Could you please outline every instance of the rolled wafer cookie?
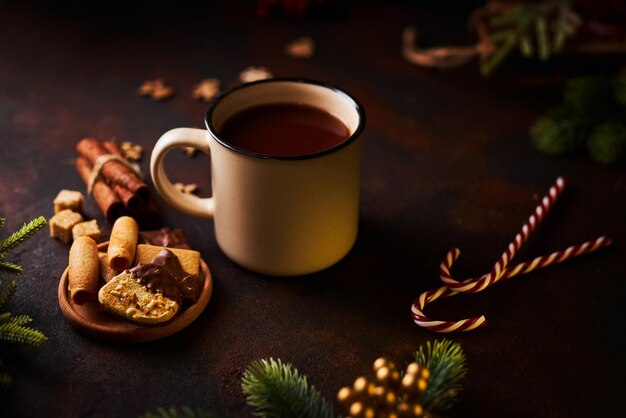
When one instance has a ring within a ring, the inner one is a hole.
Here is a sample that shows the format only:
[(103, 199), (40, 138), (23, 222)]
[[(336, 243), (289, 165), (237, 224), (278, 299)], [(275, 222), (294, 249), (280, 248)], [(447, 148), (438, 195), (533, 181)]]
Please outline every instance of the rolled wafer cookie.
[(69, 272), (68, 272), (70, 296), (71, 300), (78, 305), (82, 305), (90, 301), (95, 300), (98, 293), (99, 265), (98, 251), (96, 242), (92, 239), (86, 236), (82, 236), (75, 240), (70, 248), (69, 257)]
[(110, 267), (115, 270), (121, 271), (129, 268), (134, 258), (138, 239), (138, 224), (133, 218), (126, 216), (122, 216), (115, 221), (112, 229), (107, 253)]
[(99, 269), (100, 276), (105, 282), (109, 282), (112, 278), (119, 274), (119, 272), (111, 268), (108, 261), (108, 256), (106, 252), (98, 252), (99, 261), (99, 265), (100, 271)]

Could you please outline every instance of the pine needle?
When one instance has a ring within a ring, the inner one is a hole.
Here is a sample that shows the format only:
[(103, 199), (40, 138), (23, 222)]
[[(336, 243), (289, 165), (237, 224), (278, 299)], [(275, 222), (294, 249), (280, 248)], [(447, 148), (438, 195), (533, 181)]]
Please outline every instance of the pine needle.
[(196, 408), (198, 409), (193, 409), (187, 406), (184, 406), (178, 409), (173, 407), (167, 408), (158, 407), (155, 412), (148, 411), (143, 415), (139, 418), (218, 418), (218, 415), (210, 411), (204, 409)]
[(47, 220), (42, 215), (25, 224), (17, 231), (0, 243), (0, 254), (5, 254), (18, 246), (24, 242), (47, 225)]
[[(579, 24), (579, 19), (570, 7), (570, 0), (553, 0), (541, 2), (525, 2), (514, 6), (506, 7), (500, 12), (488, 18), (487, 24), (493, 33), (488, 35), (490, 42), (495, 47), (493, 52), (489, 55), (484, 57), (481, 66), (481, 73), (485, 76), (489, 76), (497, 66), (507, 58), (517, 45), (525, 58), (535, 55), (542, 61), (547, 60), (553, 52), (561, 51), (567, 39), (574, 35)], [(485, 6), (484, 10), (489, 14), (489, 6)], [(554, 45), (553, 51), (550, 46)]]
[(15, 325), (19, 325), (21, 326), (26, 325), (32, 322), (32, 318), (28, 315), (17, 315), (17, 316), (10, 318), (12, 323)]
[(290, 364), (270, 358), (269, 360), (254, 361), (246, 370), (242, 379), (242, 386), (244, 393), (247, 397), (248, 404), (253, 407), (255, 416), (267, 418), (336, 418), (332, 405), (312, 386), (308, 384), (306, 376), (301, 376), (298, 371)]
[(8, 301), (14, 293), (16, 288), (16, 282), (17, 281), (11, 280), (6, 283), (6, 284), (0, 291), (0, 309), (4, 308), (4, 307)]
[(6, 273), (8, 274), (19, 275), (23, 273), (23, 267), (20, 266), (9, 262), (0, 260), (0, 273)]
[(457, 400), (458, 393), (462, 388), (461, 382), (467, 373), (466, 358), (462, 348), (460, 344), (445, 339), (443, 340), (437, 340), (432, 343), (428, 341), (425, 349), (423, 345), (415, 352), (415, 360), (428, 368), (431, 374), (426, 391), (422, 400), (423, 408), (431, 413), (441, 414), (449, 410)]
[[(13, 318), (10, 312), (2, 312), (0, 315), (0, 340), (18, 344), (29, 344), (35, 346), (41, 346), (48, 338), (41, 332), (27, 326), (33, 319), (27, 315), (18, 315)], [(7, 253), (21, 244), (47, 225), (45, 218), (41, 216), (25, 224), (19, 230), (0, 242), (0, 273), (17, 274), (21, 274), (23, 270), (21, 266), (8, 262), (4, 258)], [(15, 280), (9, 280), (0, 290), (0, 309), (3, 309), (9, 300), (15, 292), (16, 284)], [(6, 373), (0, 372), (0, 387), (11, 385), (12, 377)], [(5, 225), (5, 218), (0, 218), (0, 228)]]
[(35, 346), (41, 346), (48, 338), (41, 332), (35, 329), (17, 324), (10, 321), (1, 325), (0, 326), (0, 339), (9, 342), (17, 344), (29, 344)]

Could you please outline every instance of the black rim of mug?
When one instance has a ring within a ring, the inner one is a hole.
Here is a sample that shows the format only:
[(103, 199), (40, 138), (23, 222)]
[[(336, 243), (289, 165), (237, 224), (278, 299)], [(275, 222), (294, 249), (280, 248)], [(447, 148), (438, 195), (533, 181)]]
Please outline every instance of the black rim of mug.
[[(365, 123), (365, 113), (361, 104), (350, 94), (330, 84), (314, 80), (301, 78), (272, 78), (243, 84), (231, 89), (215, 98), (209, 105), (205, 115), (205, 124), (212, 137), (223, 146), (240, 154), (256, 158), (276, 160), (303, 160), (316, 158), (333, 153), (347, 146), (356, 140), (364, 129)], [(252, 87), (260, 84), (273, 83), (282, 83), (280, 82), (302, 83), (327, 88), (333, 91), (349, 101), (353, 106), (359, 117), (359, 122), (357, 127), (350, 136), (340, 143), (330, 148), (313, 153), (300, 155), (286, 156), (279, 156), (254, 152), (233, 145), (221, 138), (213, 124), (212, 116), (215, 109), (224, 98), (236, 91)]]

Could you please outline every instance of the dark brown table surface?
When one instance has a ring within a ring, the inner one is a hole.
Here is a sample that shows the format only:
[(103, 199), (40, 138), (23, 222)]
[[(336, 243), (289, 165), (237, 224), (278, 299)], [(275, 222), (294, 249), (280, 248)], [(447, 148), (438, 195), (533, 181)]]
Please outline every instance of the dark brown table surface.
[[(417, 327), (410, 318), (409, 306), (419, 293), (438, 284), (438, 264), (450, 247), (458, 246), (464, 251), (454, 271), (460, 278), (487, 271), (558, 175), (566, 175), (572, 185), (520, 254), (519, 261), (608, 233), (616, 240), (615, 247), (501, 284), (481, 294), (446, 300), (427, 309), (433, 316), (452, 319), (483, 313), (489, 318), (487, 329), (448, 337), (463, 344), (470, 370), (453, 417), (613, 417), (622, 415), (625, 363), (626, 274), (624, 265), (626, 174), (623, 167), (604, 167), (583, 156), (555, 158), (537, 152), (528, 137), (528, 127), (535, 117), (559, 100), (559, 85), (531, 82), (510, 70), (488, 81), (478, 76), (475, 65), (446, 72), (421, 69), (404, 62), (399, 50), (400, 34), (405, 24), (418, 24), (431, 43), (465, 42), (466, 8), (447, 15), (442, 8), (396, 3), (383, 7), (354, 2), (337, 17), (312, 21), (260, 20), (248, 2), (230, 6), (172, 4), (170, 9), (160, 9), (151, 2), (84, 5), (70, 1), (71, 7), (48, 2), (37, 6), (3, 5), (0, 19), (0, 214), (8, 218), (2, 237), (36, 215), (52, 216), (52, 200), (61, 188), (85, 190), (72, 165), (75, 143), (84, 136), (135, 141), (146, 149), (142, 169), (147, 170), (150, 150), (158, 137), (168, 129), (181, 126), (201, 127), (205, 105), (190, 98), (191, 87), (202, 78), (217, 77), (228, 87), (236, 84), (238, 72), (250, 65), (266, 66), (278, 76), (302, 76), (335, 84), (354, 94), (364, 104), (369, 120), (364, 134), (360, 233), (353, 251), (335, 267), (307, 277), (280, 279), (260, 276), (236, 266), (216, 246), (212, 222), (180, 214), (155, 197), (166, 225), (185, 228), (193, 247), (199, 249), (215, 276), (214, 296), (206, 311), (188, 328), (168, 339), (141, 345), (106, 344), (81, 335), (65, 320), (57, 304), (57, 282), (67, 263), (68, 246), (41, 233), (9, 257), (26, 268), (8, 309), (33, 316), (33, 324), (50, 338), (40, 349), (2, 344), (2, 369), (14, 375), (13, 387), (0, 390), (0, 415), (7, 417), (135, 417), (154, 406), (208, 406), (235, 416), (250, 416), (239, 385), (243, 370), (253, 359), (275, 357), (292, 363), (329, 398), (359, 375), (368, 373), (372, 361), (383, 354), (405, 365), (418, 345), (438, 337)], [(209, 194), (208, 156), (189, 158), (180, 152), (167, 159), (174, 180), (198, 182), (203, 193)], [(143, 80), (162, 77), (177, 89), (177, 97), (160, 104), (137, 96), (135, 90)], [(313, 60), (298, 60), (284, 54), (283, 45), (302, 34), (314, 37), (319, 50)], [(87, 210), (103, 224), (102, 217), (90, 200)]]

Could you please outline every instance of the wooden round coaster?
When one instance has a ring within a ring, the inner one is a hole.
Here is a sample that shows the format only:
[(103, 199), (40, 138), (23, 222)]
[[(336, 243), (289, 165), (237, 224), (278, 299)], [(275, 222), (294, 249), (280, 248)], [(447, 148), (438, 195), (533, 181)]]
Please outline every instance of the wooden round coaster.
[[(135, 343), (153, 341), (169, 336), (185, 328), (201, 314), (208, 304), (212, 291), (212, 276), (206, 263), (201, 258), (200, 263), (200, 279), (202, 290), (197, 302), (176, 316), (170, 321), (161, 325), (147, 325), (137, 324), (116, 316), (105, 309), (96, 301), (82, 305), (78, 305), (72, 302), (69, 296), (68, 284), (68, 268), (66, 268), (60, 280), (58, 290), (58, 299), (61, 310), (72, 326), (85, 334), (95, 338), (107, 341), (126, 343)], [(106, 251), (108, 247), (108, 242), (98, 244), (99, 251)]]

